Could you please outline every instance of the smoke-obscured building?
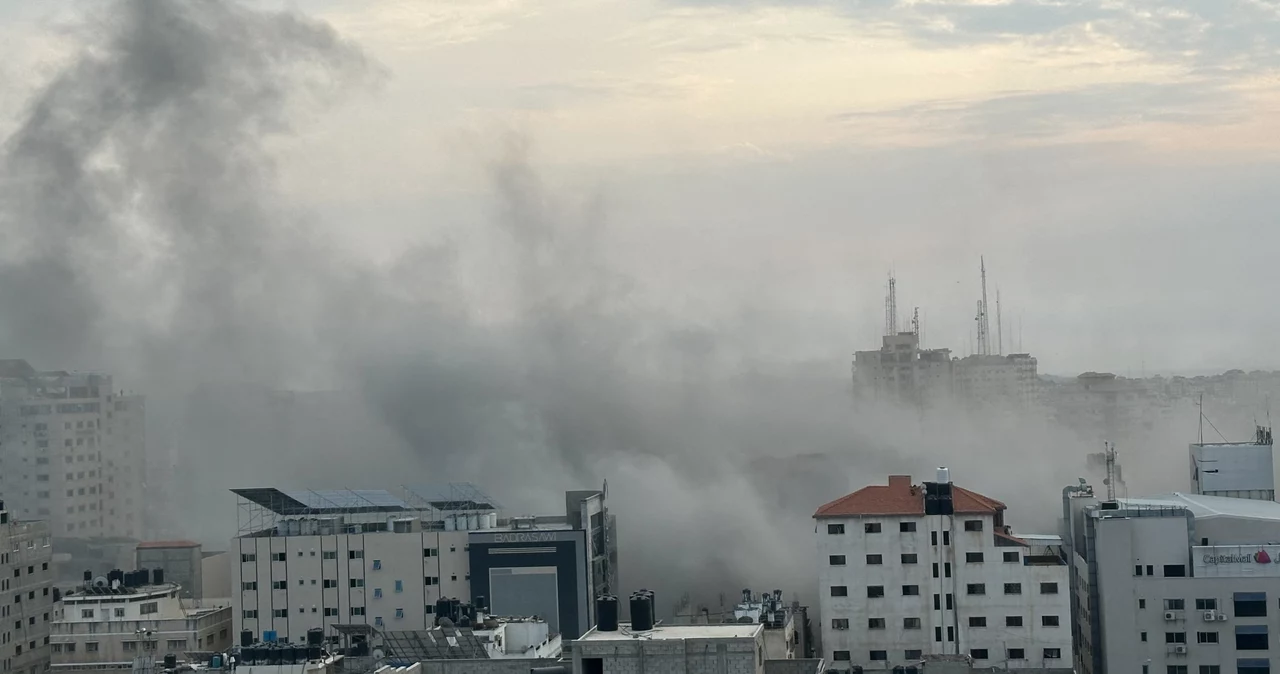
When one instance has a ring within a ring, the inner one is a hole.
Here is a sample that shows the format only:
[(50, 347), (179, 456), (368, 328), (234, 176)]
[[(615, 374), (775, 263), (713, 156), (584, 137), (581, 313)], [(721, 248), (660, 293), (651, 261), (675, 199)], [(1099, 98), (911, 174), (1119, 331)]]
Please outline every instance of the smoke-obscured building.
[(862, 396), (912, 405), (926, 405), (950, 398), (953, 394), (953, 366), (949, 349), (921, 349), (918, 335), (908, 332), (883, 337), (881, 349), (855, 352), (854, 379), (855, 390)]
[(16, 518), (48, 520), (54, 536), (61, 538), (141, 538), (143, 534), (145, 454), (143, 397), (113, 391), (111, 375), (37, 371), (23, 360), (0, 360), (0, 494)]
[(236, 631), (247, 630), (257, 638), (303, 641), (309, 629), (322, 628), (328, 636), (337, 624), (365, 624), (382, 631), (424, 630), (434, 627), (437, 601), (455, 598), (498, 616), (541, 616), (553, 632), (573, 639), (592, 625), (592, 598), (616, 587), (617, 529), (602, 490), (566, 493), (566, 515), (500, 518), (498, 504), (473, 485), (448, 485), (440, 487), (408, 487), (404, 499), (382, 490), (285, 491), (277, 489), (240, 489), (241, 533), (231, 541), (233, 602), (236, 610)]
[(992, 407), (1011, 410), (1024, 410), (1035, 407), (1038, 403), (1039, 381), (1037, 370), (1037, 359), (1026, 353), (1003, 355), (973, 355), (954, 360), (954, 391), (961, 401), (979, 407)]
[(40, 674), (48, 669), (50, 659), (49, 638), (51, 621), (53, 572), (51, 536), (46, 522), (17, 520), (6, 510), (4, 502), (0, 501), (0, 578), (5, 592), (0, 603), (0, 670), (22, 674)]

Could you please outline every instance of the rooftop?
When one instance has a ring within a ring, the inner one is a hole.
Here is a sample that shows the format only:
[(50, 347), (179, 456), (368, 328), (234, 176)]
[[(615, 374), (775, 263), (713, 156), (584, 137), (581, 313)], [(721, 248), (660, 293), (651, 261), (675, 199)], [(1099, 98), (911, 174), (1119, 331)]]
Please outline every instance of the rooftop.
[[(1171, 494), (1144, 498), (1116, 499), (1124, 508), (1158, 508), (1185, 507), (1198, 519), (1227, 518), (1273, 522), (1280, 521), (1280, 503), (1270, 501), (1203, 495), (1175, 492)], [(1110, 511), (1099, 511), (1102, 515)]]
[[(888, 485), (870, 485), (820, 507), (814, 514), (814, 518), (876, 515), (923, 516), (925, 512), (924, 503), (924, 489), (912, 483), (909, 475), (893, 475), (888, 477)], [(958, 514), (996, 514), (1007, 507), (1001, 502), (952, 484), (954, 512)]]
[(164, 541), (151, 541), (141, 542), (137, 544), (137, 549), (160, 549), (183, 548), (192, 548), (201, 547), (201, 544), (188, 540), (166, 540)]
[(653, 630), (642, 632), (630, 632), (630, 623), (621, 623), (619, 631), (605, 632), (599, 631), (594, 627), (580, 638), (579, 641), (601, 641), (628, 640), (643, 638), (647, 640), (670, 639), (733, 639), (754, 638), (764, 629), (764, 625), (756, 624), (675, 625), (658, 625)]

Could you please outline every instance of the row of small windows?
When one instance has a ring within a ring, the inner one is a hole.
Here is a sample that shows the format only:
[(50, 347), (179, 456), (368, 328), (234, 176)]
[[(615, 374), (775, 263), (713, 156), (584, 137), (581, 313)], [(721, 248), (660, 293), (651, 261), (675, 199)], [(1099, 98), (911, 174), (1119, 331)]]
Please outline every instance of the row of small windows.
[[(1005, 653), (1006, 660), (1027, 660), (1026, 649), (1020, 648), (1007, 648)], [(970, 649), (970, 656), (976, 660), (986, 660), (991, 659), (989, 649), (981, 648)], [(872, 661), (888, 661), (888, 650), (870, 650), (868, 658)], [(1061, 648), (1045, 648), (1042, 652), (1043, 659), (1062, 659)], [(833, 661), (851, 661), (850, 651), (837, 650), (833, 652)], [(904, 651), (903, 658), (907, 660), (919, 660), (922, 656), (922, 650), (912, 649)], [(1182, 674), (1186, 674), (1184, 665)]]
[[(966, 520), (963, 524), (964, 530), (970, 532), (983, 532), (983, 520)], [(864, 522), (864, 533), (869, 534), (882, 533), (882, 522)], [(829, 523), (827, 529), (829, 535), (841, 535), (846, 533), (845, 523)], [(912, 533), (917, 531), (917, 523), (913, 521), (901, 521), (899, 525), (899, 533)], [(948, 532), (943, 532), (945, 537)]]
[[(1058, 594), (1058, 584), (1051, 582), (1039, 583), (1039, 590), (1041, 595), (1051, 595)], [(1022, 583), (1003, 583), (1003, 590), (1005, 595), (1022, 595)], [(986, 585), (981, 583), (975, 583), (966, 585), (967, 595), (986, 595)], [(867, 586), (867, 598), (880, 598), (885, 596), (885, 589), (883, 585)], [(848, 597), (848, 586), (840, 585), (833, 585), (830, 589), (830, 597)], [(920, 592), (920, 585), (902, 585), (902, 596), (918, 596)]]
[[(901, 553), (900, 558), (900, 564), (909, 565), (918, 563), (918, 553)], [(966, 552), (966, 563), (984, 563), (984, 552)], [(883, 565), (883, 555), (874, 553), (865, 555), (865, 564), (870, 565)], [(829, 555), (829, 565), (834, 566), (844, 566), (848, 563), (846, 555)], [(1008, 551), (1003, 553), (1003, 563), (1016, 563), (1020, 561), (1018, 551)], [(947, 563), (945, 567), (949, 570), (951, 565)], [(938, 566), (935, 562), (934, 567)], [(947, 577), (950, 577), (949, 571)]]
[[(902, 630), (914, 630), (923, 628), (921, 618), (915, 617), (903, 617)], [(886, 618), (868, 618), (867, 630), (881, 630), (887, 628)], [(1054, 615), (1041, 616), (1041, 626), (1046, 627), (1060, 627), (1060, 616)], [(987, 627), (987, 618), (983, 616), (970, 616), (967, 624), (971, 628), (982, 628)], [(833, 618), (831, 624), (833, 630), (848, 630), (850, 627), (848, 618)], [(1005, 627), (1024, 627), (1024, 622), (1022, 616), (1005, 616)]]
[[(365, 579), (359, 578), (353, 578), (348, 581), (350, 589), (359, 589), (365, 587)], [(288, 580), (276, 580), (271, 582), (271, 589), (276, 590), (288, 590)], [(337, 589), (338, 581), (334, 579), (322, 579), (320, 582), (323, 589)], [(424, 586), (435, 586), (441, 584), (438, 576), (424, 576)], [(242, 584), (242, 591), (258, 591), (258, 583), (254, 581), (246, 581)], [(394, 592), (399, 593), (404, 591), (403, 580), (394, 580)], [(298, 586), (304, 586), (308, 583), (302, 579), (298, 579)], [(382, 588), (375, 588), (375, 596), (381, 596)], [(317, 579), (310, 579), (310, 585), (317, 586)], [(453, 574), (452, 580), (457, 581), (457, 575)], [(464, 579), (469, 580), (470, 576), (466, 574)]]
[[(348, 560), (364, 559), (364, 550), (349, 550), (347, 554)], [(257, 557), (256, 553), (246, 553), (241, 555), (241, 563), (256, 563)], [(423, 548), (423, 558), (439, 557), (439, 550), (436, 548)], [(337, 551), (321, 551), (321, 558), (325, 560), (336, 560), (338, 556)], [(271, 553), (271, 562), (282, 562), (287, 561), (287, 553)], [(375, 569), (381, 568), (381, 560), (373, 560)], [(316, 557), (316, 550), (311, 550), (309, 556)], [(300, 557), (304, 554), (300, 549), (296, 554)]]
[[(257, 620), (259, 615), (258, 610), (242, 610), (242, 620)], [(353, 617), (366, 616), (366, 607), (349, 607), (349, 615)], [(272, 618), (289, 618), (289, 609), (273, 609)], [(322, 610), (325, 617), (335, 617), (339, 616), (339, 609), (332, 607), (327, 607)], [(395, 608), (395, 618), (404, 618), (404, 608)], [(434, 606), (428, 604), (423, 608), (426, 614), (434, 614)], [(306, 608), (299, 608), (298, 613), (303, 614), (307, 613)], [(309, 611), (314, 614), (319, 612), (315, 606)]]
[[(18, 579), (21, 575), (21, 567), (15, 567), (13, 570), (13, 577)], [(28, 565), (26, 568), (26, 573), (30, 575), (35, 573), (35, 565)], [(41, 571), (48, 571), (49, 567), (48, 562), (44, 562), (41, 565)]]
[[(1240, 617), (1267, 617), (1267, 600), (1265, 592), (1238, 592), (1233, 594), (1232, 603), (1235, 616)], [(1186, 610), (1186, 600), (1181, 598), (1165, 598), (1163, 602), (1163, 611), (1181, 611)], [(1196, 611), (1218, 610), (1219, 606), (1217, 598), (1197, 598), (1194, 603)], [(1138, 609), (1146, 609), (1146, 599), (1142, 598), (1138, 600)]]

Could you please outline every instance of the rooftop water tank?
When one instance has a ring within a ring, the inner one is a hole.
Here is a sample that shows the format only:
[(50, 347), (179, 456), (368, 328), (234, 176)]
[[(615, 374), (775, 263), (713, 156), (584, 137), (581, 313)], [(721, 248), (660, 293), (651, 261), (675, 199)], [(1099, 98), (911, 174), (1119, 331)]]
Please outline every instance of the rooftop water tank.
[(638, 593), (632, 595), (630, 599), (631, 623), (631, 631), (647, 631), (653, 629), (653, 624), (652, 605), (648, 596)]
[(597, 627), (598, 631), (607, 632), (614, 632), (618, 631), (618, 598), (610, 595), (603, 595), (597, 599)]

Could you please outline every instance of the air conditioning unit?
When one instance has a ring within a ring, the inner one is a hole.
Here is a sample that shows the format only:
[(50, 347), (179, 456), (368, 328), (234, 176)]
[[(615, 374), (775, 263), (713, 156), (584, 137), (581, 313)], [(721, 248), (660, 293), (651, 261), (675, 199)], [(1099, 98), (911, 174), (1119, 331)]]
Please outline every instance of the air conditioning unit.
[(1207, 622), (1212, 622), (1217, 620), (1217, 614), (1216, 610), (1206, 610), (1203, 614), (1203, 619)]
[(1187, 654), (1188, 650), (1186, 645), (1179, 644), (1174, 646), (1173, 651), (1175, 654), (1179, 654), (1183, 655)]
[(1218, 613), (1216, 617), (1217, 622), (1218, 621), (1227, 621), (1229, 617), (1229, 616), (1224, 613)]
[(1177, 613), (1173, 611), (1165, 611), (1164, 614), (1164, 621), (1174, 621), (1178, 619)]

